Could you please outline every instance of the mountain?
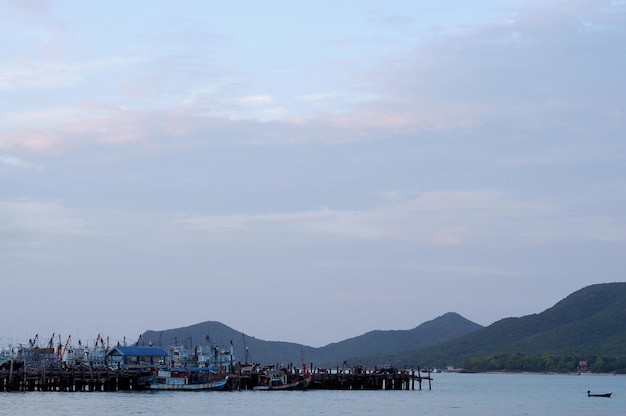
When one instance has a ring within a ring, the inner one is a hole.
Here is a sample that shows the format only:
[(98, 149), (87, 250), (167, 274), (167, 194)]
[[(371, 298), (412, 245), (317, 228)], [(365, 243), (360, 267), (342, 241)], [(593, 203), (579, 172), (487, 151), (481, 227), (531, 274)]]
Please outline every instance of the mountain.
[(484, 328), (440, 344), (398, 354), (369, 356), (359, 358), (366, 364), (373, 364), (377, 362), (410, 363), (426, 363), (437, 366), (452, 365), (461, 366), (465, 360), (471, 357), (485, 357), (499, 354), (516, 353), (534, 356), (545, 354), (558, 355), (599, 355), (615, 357), (622, 357), (626, 355), (626, 286), (625, 282), (616, 282), (588, 286), (573, 293), (542, 313), (516, 318), (506, 318)]
[(379, 354), (389, 354), (429, 346), (473, 332), (484, 327), (480, 325), (470, 321), (456, 313), (451, 312), (424, 323), (410, 330), (377, 330), (366, 333), (360, 336), (325, 346), (314, 351), (315, 362), (319, 362), (323, 365), (330, 365), (334, 363), (346, 361), (351, 362), (355, 357)]
[(208, 321), (185, 327), (163, 330), (148, 330), (141, 335), (137, 343), (144, 345), (150, 344), (164, 347), (173, 346), (183, 346), (191, 352), (196, 345), (206, 346), (211, 345), (223, 349), (227, 349), (231, 341), (233, 342), (235, 357), (241, 362), (256, 362), (265, 364), (286, 363), (300, 363), (300, 358), (303, 353), (306, 357), (314, 348), (294, 343), (274, 341), (265, 341), (246, 335), (219, 322), (213, 321)]
[(466, 319), (456, 313), (448, 313), (424, 323), (410, 330), (378, 330), (369, 332), (363, 335), (318, 348), (310, 347), (288, 342), (266, 341), (245, 335), (219, 322), (209, 321), (186, 327), (159, 331), (150, 330), (141, 335), (139, 342), (145, 345), (149, 344), (162, 346), (183, 345), (191, 350), (194, 346), (211, 344), (226, 348), (232, 339), (234, 344), (236, 357), (241, 361), (259, 362), (264, 364), (285, 363), (299, 364), (302, 358), (309, 364), (330, 367), (340, 365), (345, 361), (351, 362), (354, 357), (375, 354), (390, 354), (436, 344), (479, 330), (482, 326)]
[(316, 366), (332, 367), (340, 365), (345, 361), (352, 365), (373, 365), (390, 364), (399, 367), (406, 365), (424, 365), (441, 367), (449, 365), (462, 366), (468, 359), (492, 357), (501, 354), (516, 354), (520, 356), (567, 356), (569, 361), (560, 367), (571, 368), (577, 357), (596, 356), (624, 358), (625, 364), (613, 363), (626, 369), (626, 281), (588, 286), (573, 293), (543, 312), (518, 318), (504, 318), (487, 327), (483, 327), (466, 319), (455, 313), (448, 313), (410, 330), (382, 331), (372, 331), (357, 337), (317, 348), (286, 342), (266, 341), (247, 336), (218, 322), (206, 322), (182, 328), (145, 332), (140, 339), (141, 343), (165, 346), (174, 345), (185, 345), (189, 347), (210, 342), (226, 348), (230, 340), (234, 341), (235, 353), (240, 361), (245, 361), (249, 352), (249, 361), (266, 364), (285, 363), (299, 363), (302, 357), (307, 364), (312, 363)]

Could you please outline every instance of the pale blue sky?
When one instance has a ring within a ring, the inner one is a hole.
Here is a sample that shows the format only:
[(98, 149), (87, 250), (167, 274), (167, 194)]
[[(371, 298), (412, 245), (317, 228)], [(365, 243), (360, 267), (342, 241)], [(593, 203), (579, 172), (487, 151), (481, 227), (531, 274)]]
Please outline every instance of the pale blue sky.
[(169, 329), (214, 319), (257, 338), (320, 346), (377, 329), (409, 329), (451, 310), (485, 326), (505, 317), (539, 313), (574, 291), (593, 283), (622, 280), (626, 234), (626, 54), (626, 3), (622, 1), (325, 1), (304, 3), (277, 1), (131, 1), (9, 0), (0, 3), (0, 274), (4, 288), (3, 309), (11, 316), (0, 325), (0, 344), (59, 333), (92, 341), (100, 333), (113, 339), (134, 339), (145, 330)]

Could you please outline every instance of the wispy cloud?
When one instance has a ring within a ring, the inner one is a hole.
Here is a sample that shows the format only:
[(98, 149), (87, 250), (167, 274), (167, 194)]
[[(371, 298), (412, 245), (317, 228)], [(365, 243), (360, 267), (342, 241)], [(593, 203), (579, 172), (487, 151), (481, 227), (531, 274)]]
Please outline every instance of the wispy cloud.
[(9, 231), (13, 234), (18, 234), (24, 231), (73, 236), (98, 234), (93, 227), (94, 223), (70, 209), (56, 202), (42, 202), (26, 199), (16, 200), (0, 201), (0, 215), (7, 220), (0, 225), (5, 231)]
[(48, 14), (51, 8), (49, 0), (8, 0), (8, 5), (17, 10), (27, 13), (37, 15), (44, 15)]
[(43, 152), (47, 151), (60, 142), (60, 139), (58, 135), (53, 132), (39, 129), (23, 129), (21, 130), (11, 130), (7, 132), (0, 132), (0, 149), (4, 149), (25, 148), (35, 152)]
[(28, 169), (41, 170), (41, 167), (31, 163), (25, 161), (15, 156), (6, 154), (0, 154), (0, 164), (4, 164), (4, 165), (12, 167)]
[(377, 20), (381, 23), (385, 25), (396, 26), (405, 26), (414, 23), (414, 18), (410, 16), (406, 15), (398, 14), (389, 14), (385, 15), (377, 16)]
[(273, 98), (268, 95), (256, 95), (254, 96), (250, 96), (238, 98), (234, 100), (237, 104), (244, 105), (261, 105), (268, 104), (273, 102)]
[(123, 58), (111, 58), (92, 61), (81, 62), (73, 64), (67, 63), (46, 62), (27, 59), (15, 60), (11, 63), (0, 65), (0, 90), (20, 90), (32, 88), (56, 88), (65, 87), (81, 83), (86, 77), (94, 72), (121, 66), (136, 60)]
[(297, 99), (307, 101), (323, 101), (331, 99), (337, 96), (339, 94), (333, 93), (314, 93), (310, 94), (307, 94), (296, 97)]
[(8, 111), (0, 115), (0, 122), (4, 126), (11, 129), (30, 128), (37, 126), (40, 128), (46, 128), (58, 126), (61, 123), (66, 123), (75, 121), (87, 116), (93, 115), (92, 111), (88, 110), (84, 107), (55, 107), (37, 110)]
[(386, 241), (404, 244), (416, 244), (434, 246), (458, 245), (508, 233), (510, 238), (523, 239), (523, 230), (516, 226), (516, 219), (523, 218), (530, 222), (552, 212), (556, 208), (545, 204), (511, 201), (497, 193), (479, 190), (471, 191), (426, 193), (413, 198), (396, 200), (389, 205), (366, 211), (359, 210), (349, 211), (322, 209), (314, 211), (287, 213), (214, 216), (196, 215), (180, 215), (173, 222), (189, 229), (216, 233), (228, 231), (241, 235), (254, 233), (269, 226), (276, 232), (299, 235), (316, 234), (333, 237)]

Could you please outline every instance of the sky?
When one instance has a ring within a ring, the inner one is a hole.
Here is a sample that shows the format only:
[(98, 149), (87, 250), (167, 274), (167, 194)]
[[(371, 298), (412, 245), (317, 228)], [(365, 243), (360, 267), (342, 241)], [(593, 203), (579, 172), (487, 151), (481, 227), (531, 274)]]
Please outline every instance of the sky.
[(113, 340), (134, 340), (146, 330), (166, 330), (214, 320), (258, 339), (293, 342), (318, 347), (376, 330), (410, 329), (450, 311), (482, 325), (541, 312), (586, 285), (623, 280), (626, 261), (626, 1), (562, 1), (324, 0), (313, 2), (262, 1), (163, 1), (1, 0), (0, 11), (0, 274), (2, 287), (0, 345), (56, 335), (89, 342), (100, 334)]

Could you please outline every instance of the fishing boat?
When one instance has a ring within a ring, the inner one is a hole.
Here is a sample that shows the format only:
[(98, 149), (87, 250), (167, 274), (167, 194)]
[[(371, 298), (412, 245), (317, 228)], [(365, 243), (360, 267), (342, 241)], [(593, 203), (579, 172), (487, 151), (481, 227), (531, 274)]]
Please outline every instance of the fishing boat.
[(608, 393), (592, 394), (589, 389), (587, 392), (589, 398), (590, 397), (603, 397), (610, 398), (612, 394), (613, 393)]
[(0, 352), (0, 368), (5, 362), (9, 362), (13, 357), (14, 356), (10, 349), (6, 348), (3, 348)]
[(287, 373), (280, 371), (274, 371), (272, 370), (258, 375), (258, 379), (257, 383), (253, 388), (253, 390), (303, 390), (308, 388), (311, 380), (311, 375), (306, 375), (303, 377), (297, 377), (290, 381)]
[(196, 346), (192, 351), (188, 351), (183, 345), (173, 346), (169, 347), (168, 353), (169, 355), (169, 364), (174, 367), (195, 367), (208, 368), (214, 372), (232, 372), (237, 364), (234, 352), (234, 347), (231, 341), (229, 350), (224, 349), (220, 350), (218, 346), (212, 345), (208, 347)]
[(195, 346), (191, 352), (181, 345), (169, 347), (168, 357), (164, 361), (165, 366), (157, 366), (156, 374), (150, 378), (146, 388), (153, 390), (224, 390), (228, 382), (227, 374), (232, 372), (237, 362), (235, 358), (232, 340), (229, 350), (221, 350), (216, 346), (212, 346), (207, 350), (201, 346)]
[(207, 367), (175, 367), (168, 369), (158, 369), (156, 376), (152, 378), (150, 382), (146, 387), (152, 390), (224, 390), (228, 380), (228, 376), (215, 373)]

